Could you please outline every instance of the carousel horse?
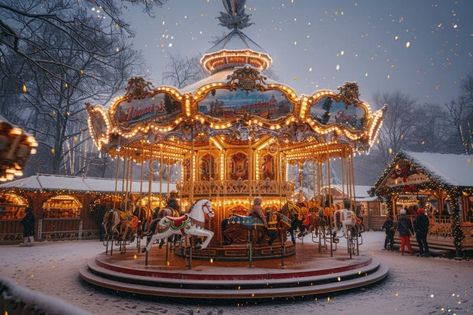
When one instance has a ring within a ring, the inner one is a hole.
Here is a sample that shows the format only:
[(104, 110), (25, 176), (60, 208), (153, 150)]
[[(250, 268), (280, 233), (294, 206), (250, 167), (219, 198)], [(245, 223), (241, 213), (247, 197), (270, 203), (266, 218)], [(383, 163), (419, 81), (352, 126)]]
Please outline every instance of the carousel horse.
[(210, 242), (214, 234), (212, 231), (204, 229), (205, 219), (205, 213), (211, 218), (215, 215), (212, 210), (210, 200), (203, 199), (196, 202), (192, 207), (189, 213), (183, 215), (178, 217), (166, 216), (159, 220), (157, 227), (157, 232), (151, 238), (146, 247), (146, 251), (150, 251), (152, 246), (155, 241), (165, 239), (173, 235), (190, 235), (202, 237), (206, 237), (200, 248), (205, 249)]
[(293, 244), (297, 243), (296, 242), (296, 238), (295, 233), (298, 230), (300, 221), (299, 220), (299, 214), (301, 210), (297, 205), (297, 204), (291, 201), (288, 201), (281, 209), (280, 213), (284, 215), (288, 218), (290, 223), (290, 228), (286, 231), (290, 234)]
[[(221, 228), (224, 241), (224, 245), (232, 245), (238, 238), (240, 242), (248, 242), (248, 235), (242, 235), (244, 231), (256, 232), (257, 236), (255, 239), (257, 244), (262, 243), (265, 237), (268, 236), (268, 244), (271, 246), (273, 242), (277, 239), (279, 230), (279, 223), (280, 219), (277, 215), (274, 222), (271, 217), (267, 217), (268, 227), (265, 227), (263, 220), (257, 215), (253, 215), (245, 216), (236, 214), (232, 214), (229, 218), (224, 219), (221, 223)], [(253, 233), (251, 237), (253, 240)]]
[(124, 241), (128, 240), (132, 241), (135, 236), (137, 232), (138, 228), (140, 222), (138, 217), (124, 211), (111, 209), (105, 213), (104, 218), (102, 224), (104, 228), (105, 234), (106, 239), (114, 239), (118, 241)]
[[(150, 229), (148, 231), (148, 235), (159, 233), (155, 230), (158, 226), (158, 222), (162, 219), (169, 216), (170, 217), (179, 217), (180, 215), (179, 211), (173, 208), (168, 207), (160, 209), (157, 209), (157, 215), (156, 219), (154, 219), (150, 225)], [(169, 236), (167, 240), (174, 245), (175, 245), (177, 241), (181, 238), (181, 235), (174, 234), (174, 235)], [(159, 243), (159, 249), (160, 247), (161, 249), (165, 242), (165, 239), (161, 239)]]
[(333, 237), (336, 238), (340, 236), (340, 231), (342, 232), (341, 236), (347, 238), (350, 232), (352, 236), (353, 235), (358, 235), (364, 231), (363, 225), (360, 219), (357, 217), (355, 212), (347, 209), (343, 209), (339, 210), (336, 210), (333, 215)]

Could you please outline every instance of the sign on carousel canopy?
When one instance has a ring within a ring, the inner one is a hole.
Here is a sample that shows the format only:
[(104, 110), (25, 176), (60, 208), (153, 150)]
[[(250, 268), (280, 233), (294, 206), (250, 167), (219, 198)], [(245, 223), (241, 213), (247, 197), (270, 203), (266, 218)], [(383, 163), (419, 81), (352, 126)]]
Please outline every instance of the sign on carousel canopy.
[(165, 92), (160, 92), (142, 99), (137, 99), (125, 100), (121, 102), (116, 106), (114, 116), (115, 121), (120, 128), (127, 129), (131, 128), (142, 122), (155, 122), (159, 124), (165, 124), (175, 119), (181, 112), (181, 106), (180, 102), (176, 100), (169, 94)]
[(148, 123), (153, 122), (159, 124), (166, 124), (174, 120), (182, 111), (180, 102), (178, 99), (179, 95), (175, 90), (163, 88), (152, 90), (151, 84), (140, 77), (136, 77), (129, 80), (126, 95), (112, 106), (111, 117), (116, 125), (121, 129), (128, 130), (144, 122)]

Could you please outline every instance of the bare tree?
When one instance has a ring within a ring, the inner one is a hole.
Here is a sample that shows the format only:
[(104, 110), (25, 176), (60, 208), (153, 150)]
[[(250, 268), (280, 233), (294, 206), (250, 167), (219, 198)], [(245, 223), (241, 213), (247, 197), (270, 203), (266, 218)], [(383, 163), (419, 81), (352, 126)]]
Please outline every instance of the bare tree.
[[(126, 4), (141, 5), (146, 13), (151, 14), (153, 7), (163, 5), (167, 0), (87, 0), (83, 1), (71, 0), (40, 1), (34, 0), (2, 0), (0, 4), (0, 71), (3, 72), (11, 70), (12, 65), (9, 61), (10, 57), (21, 58), (37, 71), (43, 71), (55, 79), (62, 80), (60, 73), (53, 71), (59, 67), (80, 73), (83, 69), (65, 63), (53, 55), (48, 54), (50, 44), (42, 31), (46, 26), (57, 31), (62, 37), (75, 44), (76, 49), (80, 49), (88, 58), (103, 63), (109, 58), (123, 50), (119, 42), (113, 51), (109, 49), (107, 40), (115, 36), (116, 32), (121, 32), (124, 36), (133, 35), (128, 24), (121, 17), (122, 10), (126, 8)], [(77, 15), (87, 16), (88, 18), (77, 18)], [(74, 82), (68, 82), (70, 86)]]
[(180, 55), (175, 55), (171, 54), (168, 56), (169, 60), (166, 66), (166, 71), (162, 75), (162, 79), (164, 84), (169, 84), (178, 88), (182, 88), (195, 82), (201, 79), (206, 75), (203, 69), (200, 65), (199, 59), (196, 57), (188, 58), (190, 57), (183, 57)]
[[(88, 133), (84, 105), (85, 101), (107, 103), (116, 92), (121, 89), (137, 64), (138, 54), (132, 49), (120, 29), (110, 29), (104, 35), (103, 30), (107, 25), (103, 20), (91, 15), (86, 10), (72, 10), (66, 5), (74, 5), (68, 1), (57, 1), (53, 4), (49, 2), (44, 6), (54, 6), (50, 9), (71, 21), (86, 28), (88, 37), (86, 42), (78, 42), (70, 38), (71, 34), (42, 19), (38, 18), (32, 21), (18, 14), (14, 25), (25, 29), (35, 27), (30, 37), (43, 44), (40, 50), (35, 40), (24, 41), (19, 48), (31, 53), (26, 57), (19, 51), (10, 50), (2, 51), (2, 71), (0, 75), (4, 82), (11, 82), (0, 99), (1, 113), (16, 113), (17, 120), (37, 137), (41, 147), (39, 151), (48, 157), (39, 156), (35, 157), (39, 170), (53, 173), (64, 172), (72, 174), (83, 172), (87, 166), (87, 155), (92, 147)], [(90, 52), (100, 46), (100, 57)], [(19, 87), (23, 85), (23, 93), (19, 93)], [(22, 2), (14, 4), (21, 6), (26, 4)], [(38, 65), (37, 60), (45, 61)], [(18, 106), (23, 109), (18, 112)]]
[(416, 100), (407, 95), (400, 92), (380, 94), (375, 96), (375, 101), (377, 105), (382, 106), (387, 105), (388, 107), (376, 146), (379, 151), (381, 160), (385, 165), (389, 163), (393, 155), (399, 152), (402, 148), (406, 148), (409, 142), (409, 137), (414, 130), (417, 123), (416, 110), (417, 105)]
[(462, 151), (467, 154), (471, 154), (473, 151), (473, 74), (469, 74), (463, 81), (461, 87), (461, 94), (457, 101), (455, 100), (446, 105), (448, 112), (448, 119), (454, 129), (454, 135), (451, 142), (453, 144), (452, 151)]

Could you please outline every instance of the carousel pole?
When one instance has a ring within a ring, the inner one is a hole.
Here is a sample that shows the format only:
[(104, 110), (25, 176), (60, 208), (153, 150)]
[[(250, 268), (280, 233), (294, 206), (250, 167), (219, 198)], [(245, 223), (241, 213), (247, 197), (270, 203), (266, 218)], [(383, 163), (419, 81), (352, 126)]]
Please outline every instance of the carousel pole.
[[(153, 147), (154, 146), (151, 146), (150, 155), (148, 162), (148, 207), (150, 210), (150, 212), (152, 212), (151, 205), (151, 201), (152, 181), (152, 175), (153, 177), (152, 168), (152, 167)], [(148, 266), (149, 253), (147, 250), (145, 253), (145, 266)], [(147, 238), (147, 245), (150, 241), (150, 235), (148, 235)]]
[(194, 126), (192, 125), (191, 133), (192, 139), (191, 158), (190, 165), (190, 169), (191, 173), (189, 177), (190, 177), (191, 187), (190, 186), (189, 202), (189, 206), (192, 206), (193, 202), (194, 194), (194, 190), (195, 170), (195, 147), (194, 130)]
[(170, 190), (171, 174), (171, 162), (170, 157), (168, 157), (167, 162), (167, 177), (168, 175), (167, 182), (167, 193), (168, 195), (170, 194)]
[(313, 184), (313, 198), (315, 203), (316, 197), (316, 180), (317, 182), (316, 173), (316, 164), (314, 158), (312, 161)]
[(124, 158), (124, 162), (122, 172), (122, 186), (121, 191), (122, 189), (122, 196), (124, 195), (125, 189), (125, 182), (126, 172), (128, 165), (128, 158), (126, 155)]
[(333, 205), (333, 201), (331, 187), (331, 170), (330, 157), (331, 156), (327, 155), (327, 162), (326, 166), (327, 170), (328, 190), (329, 194), (329, 204), (331, 208)]
[[(129, 187), (127, 190), (127, 196), (129, 196), (131, 200), (132, 198), (132, 192), (133, 174), (133, 161), (134, 160), (130, 159), (129, 167), (129, 171), (128, 182)], [(134, 210), (132, 207), (131, 211), (133, 212)], [(128, 211), (128, 207), (127, 205), (127, 209)]]
[(159, 172), (159, 197), (160, 195), (159, 200), (160, 207), (162, 204), (162, 199), (163, 195), (162, 190), (163, 172), (164, 171), (163, 166), (163, 154), (162, 149), (163, 151), (162, 145), (160, 145), (160, 153)]
[[(115, 195), (117, 194), (118, 190), (118, 178), (120, 163), (120, 159), (117, 155), (116, 162), (116, 170), (115, 187)], [(116, 204), (116, 199), (114, 199), (113, 202), (113, 207), (115, 210)]]
[(344, 183), (345, 185), (344, 176), (345, 168), (344, 163), (345, 165), (344, 158), (344, 153), (342, 150), (341, 159), (341, 179), (342, 195), (344, 199), (345, 197), (345, 190)]
[[(141, 204), (142, 195), (143, 191), (143, 186), (144, 168), (144, 145), (142, 148), (141, 158), (140, 173), (140, 179), (139, 198)], [(141, 216), (142, 208), (140, 203), (139, 208), (139, 214), (141, 218)], [(148, 218), (148, 216), (146, 213), (146, 217)]]
[[(167, 162), (167, 191), (168, 197), (170, 194), (170, 188), (171, 172), (171, 168), (170, 157), (168, 157)], [(169, 242), (166, 242), (166, 265), (168, 266), (170, 265), (169, 260)]]

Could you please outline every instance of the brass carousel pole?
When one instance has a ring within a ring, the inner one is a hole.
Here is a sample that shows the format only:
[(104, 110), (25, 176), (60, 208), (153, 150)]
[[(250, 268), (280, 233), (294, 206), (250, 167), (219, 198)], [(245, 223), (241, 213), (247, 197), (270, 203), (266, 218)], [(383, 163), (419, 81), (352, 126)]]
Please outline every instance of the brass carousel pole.
[(165, 207), (165, 205), (163, 206), (162, 203), (163, 194), (162, 191), (163, 171), (163, 151), (162, 153), (163, 148), (161, 144), (160, 145), (160, 153), (159, 172), (159, 203), (161, 207)]
[(344, 156), (344, 150), (342, 150), (341, 159), (341, 181), (342, 195), (344, 199), (345, 197), (345, 189), (344, 185), (345, 183), (344, 176), (345, 168), (344, 163), (345, 165)]
[[(144, 167), (144, 146), (142, 146), (141, 160), (140, 171), (140, 180), (139, 199), (139, 203), (140, 201), (139, 208), (139, 214), (141, 218), (142, 207), (141, 206), (142, 200), (143, 185)], [(147, 219), (148, 218), (148, 214), (146, 214)]]
[(355, 183), (354, 166), (353, 153), (351, 153), (350, 157), (351, 161), (351, 165), (352, 169), (351, 172), (351, 176), (353, 191), (353, 208), (357, 209), (356, 208), (356, 196)]
[(330, 155), (327, 155), (327, 162), (326, 166), (327, 170), (328, 190), (329, 194), (329, 204), (331, 208), (333, 205), (333, 198), (331, 188), (331, 170), (330, 159)]
[(167, 184), (167, 193), (168, 195), (170, 194), (170, 190), (171, 174), (171, 161), (170, 157), (168, 157), (167, 162), (167, 177), (168, 175)]
[(312, 165), (313, 181), (313, 197), (314, 203), (316, 200), (316, 180), (317, 182), (316, 173), (316, 164), (315, 159), (312, 159)]
[[(116, 161), (116, 170), (115, 187), (115, 196), (117, 195), (118, 189), (118, 181), (119, 173), (120, 159), (117, 154)], [(113, 201), (113, 209), (117, 208), (116, 207), (116, 198), (114, 198)]]
[[(148, 162), (148, 209), (149, 207), (151, 214), (152, 212), (151, 198), (152, 184), (152, 178), (153, 174), (152, 169), (153, 147), (154, 146), (151, 146), (149, 159)], [(148, 266), (149, 251), (146, 251), (145, 256), (145, 266)], [(148, 234), (147, 239), (147, 245), (150, 241), (150, 237)]]

